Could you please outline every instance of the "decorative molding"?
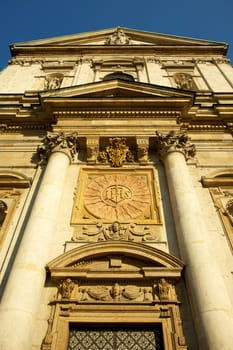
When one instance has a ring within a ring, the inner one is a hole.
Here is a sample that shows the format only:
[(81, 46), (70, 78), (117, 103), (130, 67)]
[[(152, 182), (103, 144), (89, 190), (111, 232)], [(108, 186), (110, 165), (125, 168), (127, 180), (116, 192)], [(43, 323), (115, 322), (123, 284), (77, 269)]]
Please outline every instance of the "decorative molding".
[(109, 162), (113, 167), (122, 167), (124, 162), (125, 163), (130, 163), (134, 162), (134, 158), (133, 154), (129, 148), (126, 144), (127, 138), (116, 137), (114, 138), (109, 138), (109, 144), (105, 149), (104, 151), (99, 152), (99, 157), (98, 157), (100, 162), (105, 163)]
[(106, 303), (104, 302), (121, 303), (139, 303), (137, 302), (145, 303), (159, 303), (163, 302), (174, 303), (179, 303), (177, 297), (175, 289), (175, 280), (170, 280), (165, 278), (161, 278), (145, 283), (132, 282), (128, 281), (123, 282), (118, 280), (106, 282), (94, 281), (89, 283), (79, 280), (68, 278), (58, 283), (58, 288), (57, 301), (63, 300), (65, 299), (75, 301), (79, 303), (93, 302)]
[(229, 59), (226, 57), (220, 57), (218, 58), (213, 58), (213, 62), (217, 64), (227, 64), (231, 65), (230, 59)]
[(78, 117), (88, 119), (96, 119), (100, 118), (109, 119), (120, 119), (118, 118), (124, 119), (135, 118), (133, 119), (146, 118), (175, 118), (173, 119), (180, 117), (181, 112), (177, 111), (167, 110), (160, 110), (145, 109), (147, 110), (135, 109), (135, 110), (127, 108), (117, 109), (112, 109), (94, 109), (76, 110), (68, 111), (70, 110), (62, 111), (54, 111), (53, 114), (56, 118), (67, 118)]
[(186, 160), (190, 159), (190, 158), (194, 157), (196, 152), (194, 144), (190, 144), (189, 139), (186, 133), (175, 133), (174, 131), (170, 131), (167, 135), (162, 135), (161, 133), (157, 132), (156, 132), (158, 151), (161, 158), (162, 160), (168, 153), (173, 152), (180, 152), (184, 154)]
[(77, 133), (75, 132), (70, 134), (66, 134), (62, 132), (58, 132), (60, 133), (48, 133), (46, 137), (42, 140), (43, 144), (39, 146), (38, 145), (37, 153), (39, 157), (40, 161), (40, 165), (46, 163), (51, 153), (57, 152), (61, 152), (66, 154), (72, 160), (74, 160), (74, 157), (77, 152)]
[(149, 225), (147, 226), (138, 226), (134, 223), (128, 224), (122, 224), (116, 221), (109, 225), (98, 223), (96, 226), (94, 231), (92, 227), (87, 225), (83, 226), (81, 231), (76, 229), (72, 239), (73, 241), (84, 242), (90, 242), (118, 240), (124, 241), (147, 242), (156, 242), (160, 240), (160, 235), (154, 231), (154, 227)]

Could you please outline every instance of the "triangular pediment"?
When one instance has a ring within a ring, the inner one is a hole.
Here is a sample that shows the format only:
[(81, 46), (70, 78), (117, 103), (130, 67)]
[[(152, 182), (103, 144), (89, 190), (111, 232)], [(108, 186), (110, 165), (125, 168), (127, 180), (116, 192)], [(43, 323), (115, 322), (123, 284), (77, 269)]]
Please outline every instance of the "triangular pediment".
[[(124, 27), (116, 27), (111, 29), (99, 30), (90, 32), (74, 34), (52, 38), (31, 41), (13, 44), (12, 47), (39, 46), (77, 46), (88, 45), (92, 46), (99, 45), (122, 45), (133, 46), (142, 45), (165, 46), (197, 46), (226, 45), (222, 43), (210, 41), (179, 36), (156, 33), (132, 29)], [(114, 34), (120, 31), (122, 36), (122, 40), (114, 41)]]
[(193, 97), (195, 93), (190, 91), (186, 91), (173, 88), (149, 84), (134, 82), (129, 82), (117, 79), (117, 80), (106, 81), (87, 84), (69, 87), (55, 90), (51, 91), (42, 92), (41, 95), (42, 99), (49, 98), (92, 98), (122, 98), (131, 98), (167, 98), (184, 98), (189, 99)]

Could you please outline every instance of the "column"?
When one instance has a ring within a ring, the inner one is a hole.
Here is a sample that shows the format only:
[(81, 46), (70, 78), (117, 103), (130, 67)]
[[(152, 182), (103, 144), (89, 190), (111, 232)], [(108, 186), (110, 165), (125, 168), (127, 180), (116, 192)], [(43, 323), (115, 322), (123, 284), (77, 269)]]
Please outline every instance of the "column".
[(231, 350), (233, 342), (233, 314), (231, 301), (228, 294), (219, 268), (215, 262), (215, 257), (211, 255), (206, 238), (207, 234), (207, 230), (204, 218), (204, 213), (201, 209), (199, 203), (186, 163), (187, 158), (194, 155), (195, 151), (194, 146), (189, 144), (186, 134), (175, 134), (172, 132), (165, 136), (157, 133), (158, 146), (161, 157), (164, 163), (173, 213), (181, 256), (185, 264), (185, 277), (189, 292), (200, 349), (207, 350)]
[(24, 232), (23, 237), (4, 292), (0, 307), (0, 350), (31, 350), (32, 345), (31, 341), (33, 324), (40, 303), (41, 293), (46, 278), (45, 267), (48, 261), (50, 245), (54, 232), (58, 209), (62, 193), (65, 183), (67, 169), (76, 148), (76, 135), (70, 135), (66, 136), (62, 133), (58, 134), (49, 134), (45, 139), (44, 145), (38, 149), (43, 162), (49, 154), (49, 159), (29, 218)]

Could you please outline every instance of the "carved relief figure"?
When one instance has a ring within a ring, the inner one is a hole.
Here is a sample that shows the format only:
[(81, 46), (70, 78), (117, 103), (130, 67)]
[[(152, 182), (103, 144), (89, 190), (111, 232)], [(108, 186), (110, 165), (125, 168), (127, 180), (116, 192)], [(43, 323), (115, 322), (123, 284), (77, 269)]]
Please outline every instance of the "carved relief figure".
[(47, 90), (57, 89), (60, 88), (62, 82), (63, 76), (63, 75), (58, 74), (60, 75), (49, 75), (45, 78), (44, 85), (44, 89)]
[(228, 216), (232, 226), (233, 226), (233, 199), (232, 199), (228, 201), (226, 205), (226, 213)]
[(126, 36), (124, 32), (121, 28), (117, 28), (115, 32), (108, 38), (106, 39), (105, 44), (108, 45), (129, 45), (130, 43), (130, 38)]
[(7, 214), (7, 209), (8, 209), (7, 205), (4, 201), (0, 200), (0, 229), (4, 221)]
[(189, 90), (194, 90), (195, 88), (195, 87), (192, 76), (190, 74), (186, 73), (177, 73), (175, 74), (174, 75), (174, 80), (176, 84), (176, 87), (180, 89)]
[(64, 280), (60, 283), (59, 290), (60, 293), (62, 297), (62, 299), (70, 299), (72, 292), (74, 288), (74, 283), (70, 278), (66, 278), (68, 279)]
[(158, 291), (160, 300), (163, 301), (167, 300), (172, 301), (178, 300), (177, 299), (177, 298), (174, 286), (170, 283), (164, 278), (161, 278), (158, 282), (157, 287), (158, 285)]

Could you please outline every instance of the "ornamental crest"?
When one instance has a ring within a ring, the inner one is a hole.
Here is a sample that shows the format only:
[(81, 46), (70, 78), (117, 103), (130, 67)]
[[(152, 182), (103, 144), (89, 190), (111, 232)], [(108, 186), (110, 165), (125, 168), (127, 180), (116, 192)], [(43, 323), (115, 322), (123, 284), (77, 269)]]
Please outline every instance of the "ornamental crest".
[(128, 146), (126, 144), (126, 138), (114, 137), (116, 138), (110, 138), (109, 141), (109, 146), (107, 146), (105, 151), (100, 152), (99, 157), (100, 162), (105, 162), (109, 161), (113, 167), (120, 167), (122, 166), (124, 162), (132, 162), (134, 161), (134, 157)]
[(111, 36), (106, 39), (105, 44), (106, 45), (129, 45), (131, 40), (128, 36), (126, 36), (124, 32), (121, 28), (117, 28), (116, 30)]

